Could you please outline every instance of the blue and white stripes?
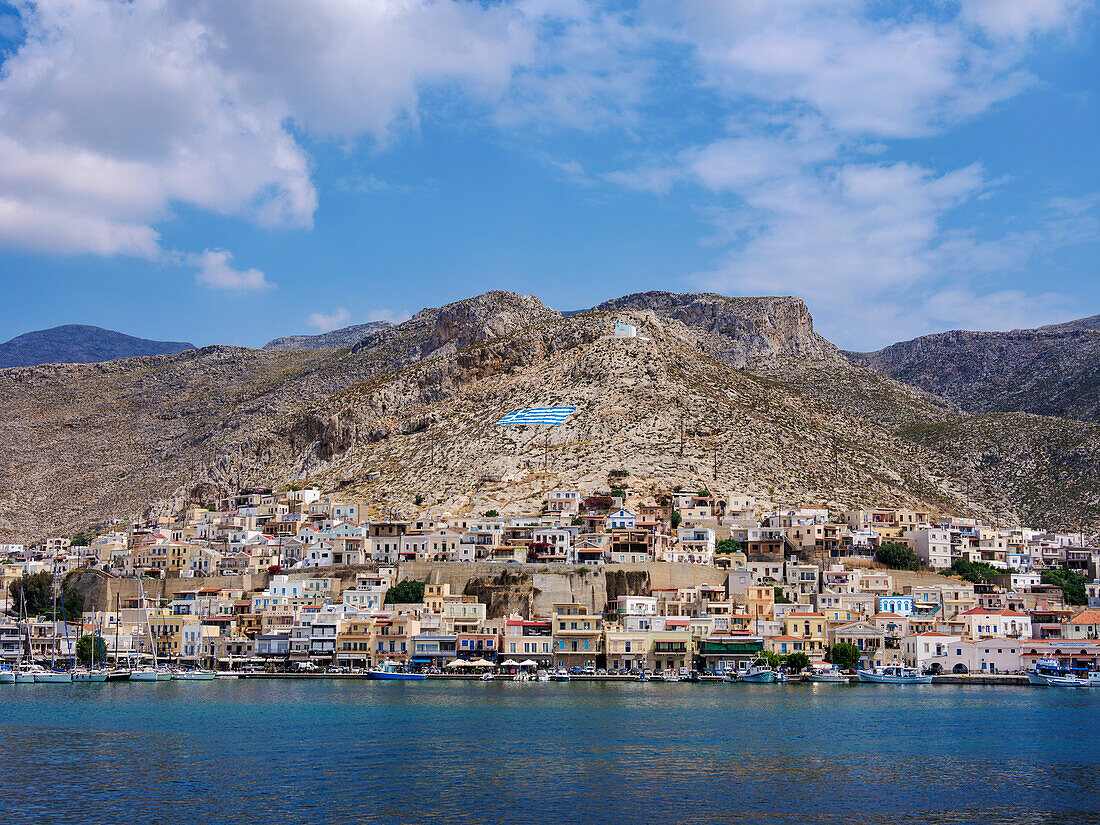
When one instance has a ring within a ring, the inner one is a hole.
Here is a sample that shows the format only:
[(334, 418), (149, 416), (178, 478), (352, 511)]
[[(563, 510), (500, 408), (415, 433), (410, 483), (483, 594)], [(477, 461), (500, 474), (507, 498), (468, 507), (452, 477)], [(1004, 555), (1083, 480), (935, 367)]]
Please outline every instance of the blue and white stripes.
[(513, 412), (496, 422), (494, 426), (505, 425), (561, 425), (575, 411), (576, 407), (552, 407), (548, 408), (535, 408), (525, 409)]

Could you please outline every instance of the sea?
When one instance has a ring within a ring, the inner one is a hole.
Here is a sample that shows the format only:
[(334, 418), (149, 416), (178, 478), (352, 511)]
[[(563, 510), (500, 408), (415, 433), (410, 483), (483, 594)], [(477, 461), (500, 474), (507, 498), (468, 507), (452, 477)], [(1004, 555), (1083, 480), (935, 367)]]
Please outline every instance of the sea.
[(1100, 823), (1100, 691), (995, 686), (672, 683), (528, 683), (464, 681), (251, 680), (0, 686), (0, 818), (11, 823), (568, 823), (861, 823), (868, 825), (903, 823)]

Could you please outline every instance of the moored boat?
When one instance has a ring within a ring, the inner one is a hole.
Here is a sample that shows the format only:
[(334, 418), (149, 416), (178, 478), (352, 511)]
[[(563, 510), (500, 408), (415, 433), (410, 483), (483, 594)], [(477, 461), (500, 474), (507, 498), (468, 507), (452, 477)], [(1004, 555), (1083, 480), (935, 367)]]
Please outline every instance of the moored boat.
[(195, 670), (187, 670), (175, 671), (171, 673), (172, 680), (197, 681), (213, 680), (217, 674), (212, 671), (197, 669)]
[(1061, 666), (1055, 659), (1040, 659), (1036, 664), (1035, 668), (1027, 672), (1029, 683), (1033, 685), (1057, 687), (1088, 687), (1093, 686), (1100, 687), (1100, 673), (1092, 671), (1079, 675), (1072, 670)]
[(71, 672), (66, 671), (44, 670), (35, 674), (34, 679), (35, 683), (62, 684), (71, 684), (73, 680)]
[(932, 674), (923, 674), (915, 668), (893, 665), (881, 667), (877, 667), (871, 670), (857, 669), (857, 677), (860, 682), (887, 684), (932, 684)]
[(549, 675), (550, 681), (563, 682), (569, 682), (571, 679), (570, 674), (564, 668), (560, 668)]
[(15, 671), (6, 667), (5, 669), (0, 670), (0, 684), (15, 684)]
[(777, 673), (763, 658), (756, 658), (751, 661), (747, 669), (739, 673), (739, 681), (751, 683), (775, 683), (777, 680)]
[(72, 671), (71, 675), (73, 683), (99, 683), (106, 682), (108, 678), (108, 671), (96, 668), (77, 668)]
[(818, 683), (849, 683), (849, 676), (834, 666), (826, 667), (813, 667), (810, 672), (806, 675), (806, 681)]
[(426, 674), (420, 673), (416, 673), (404, 670), (397, 662), (384, 662), (377, 667), (370, 669), (367, 673), (368, 678), (379, 680), (426, 680)]

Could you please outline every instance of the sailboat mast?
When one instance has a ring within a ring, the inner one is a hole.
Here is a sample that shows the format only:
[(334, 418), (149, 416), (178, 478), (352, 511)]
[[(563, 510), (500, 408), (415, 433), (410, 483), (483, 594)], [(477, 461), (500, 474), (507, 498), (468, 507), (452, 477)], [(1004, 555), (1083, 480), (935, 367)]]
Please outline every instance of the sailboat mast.
[(119, 641), (120, 602), (120, 593), (116, 592), (116, 621), (115, 644), (114, 668), (118, 669)]

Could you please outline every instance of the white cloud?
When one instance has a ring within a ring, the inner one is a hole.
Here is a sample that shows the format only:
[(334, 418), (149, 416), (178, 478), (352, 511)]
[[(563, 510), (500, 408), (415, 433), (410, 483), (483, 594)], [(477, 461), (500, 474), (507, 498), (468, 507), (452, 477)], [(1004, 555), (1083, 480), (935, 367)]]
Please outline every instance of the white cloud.
[(1080, 0), (962, 0), (960, 16), (967, 23), (977, 26), (993, 37), (1021, 40), (1054, 30), (1068, 28), (1086, 4)]
[(233, 268), (231, 264), (233, 256), (229, 251), (222, 249), (213, 249), (191, 257), (191, 263), (198, 268), (195, 279), (198, 283), (215, 288), (236, 291), (261, 291), (274, 288), (274, 284), (268, 282), (263, 272), (254, 268), (242, 270)]
[(346, 325), (350, 317), (350, 313), (343, 307), (339, 307), (331, 313), (315, 312), (310, 314), (307, 319), (307, 324), (321, 332), (327, 332)]

